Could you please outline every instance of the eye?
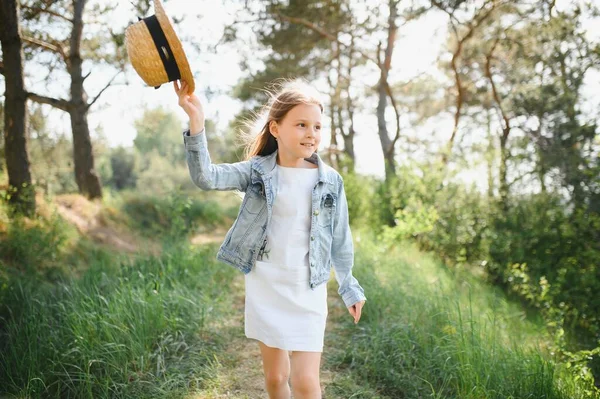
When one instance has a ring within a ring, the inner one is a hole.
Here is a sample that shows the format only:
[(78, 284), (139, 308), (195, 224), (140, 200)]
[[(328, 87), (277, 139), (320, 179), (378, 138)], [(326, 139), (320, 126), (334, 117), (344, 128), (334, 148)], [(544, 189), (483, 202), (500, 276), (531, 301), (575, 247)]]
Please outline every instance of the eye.
[(319, 130), (321, 130), (321, 126), (319, 125), (315, 127)]
[(303, 123), (299, 123), (298, 126), (300, 126), (304, 127), (306, 125)]

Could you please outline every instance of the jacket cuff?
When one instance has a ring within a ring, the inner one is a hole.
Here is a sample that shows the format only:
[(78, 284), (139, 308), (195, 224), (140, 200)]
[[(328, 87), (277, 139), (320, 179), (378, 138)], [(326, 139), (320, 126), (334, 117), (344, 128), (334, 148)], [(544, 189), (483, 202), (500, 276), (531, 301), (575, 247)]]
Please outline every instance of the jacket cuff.
[(207, 141), (205, 131), (205, 127), (197, 134), (190, 137), (190, 132), (189, 128), (183, 131), (183, 136), (184, 142), (186, 149), (197, 150), (201, 147), (207, 147)]
[(366, 298), (362, 290), (348, 290), (342, 297), (343, 302), (344, 302), (346, 307), (350, 307), (355, 304), (363, 300), (366, 302)]

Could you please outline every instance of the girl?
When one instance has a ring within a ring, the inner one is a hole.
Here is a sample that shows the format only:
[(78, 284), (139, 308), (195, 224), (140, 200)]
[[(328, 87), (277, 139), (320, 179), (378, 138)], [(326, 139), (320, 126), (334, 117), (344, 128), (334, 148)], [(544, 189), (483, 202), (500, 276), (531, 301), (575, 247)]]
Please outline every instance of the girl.
[(239, 213), (217, 254), (218, 259), (237, 268), (245, 274), (245, 336), (258, 341), (262, 357), (266, 388), (270, 398), (290, 398), (289, 376), (295, 398), (321, 398), (319, 373), (327, 313), (327, 283), (332, 263), (339, 286), (338, 291), (355, 322), (359, 321), (366, 298), (362, 288), (352, 274), (353, 260), (353, 246), (348, 217), (348, 207), (341, 175), (323, 162), (317, 152), (321, 139), (321, 118), (324, 108), (313, 88), (300, 81), (289, 81), (274, 94), (265, 108), (266, 120), (259, 133), (249, 141), (244, 162), (212, 164), (206, 144), (203, 108), (197, 96), (188, 92), (187, 83), (174, 81), (174, 87), (180, 105), (189, 117), (190, 128), (183, 133), (189, 172), (194, 183), (204, 190), (238, 190), (246, 192)]

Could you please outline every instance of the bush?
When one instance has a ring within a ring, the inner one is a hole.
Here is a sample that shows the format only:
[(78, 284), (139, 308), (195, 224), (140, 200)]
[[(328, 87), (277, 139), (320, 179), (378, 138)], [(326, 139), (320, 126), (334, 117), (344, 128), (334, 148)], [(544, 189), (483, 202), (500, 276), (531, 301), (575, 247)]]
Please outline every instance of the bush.
[(214, 201), (203, 201), (187, 196), (180, 192), (174, 192), (164, 197), (142, 196), (131, 194), (126, 194), (123, 199), (122, 210), (127, 216), (130, 224), (144, 236), (155, 236), (174, 237), (191, 232), (200, 225), (216, 226), (224, 218), (223, 211), (218, 203)]
[(67, 242), (67, 230), (68, 226), (55, 212), (49, 220), (39, 217), (31, 219), (21, 217), (14, 219), (10, 223), (5, 237), (0, 237), (0, 248), (1, 260), (8, 263), (16, 270), (29, 275), (39, 275), (57, 272), (56, 263)]
[(586, 353), (596, 347), (600, 351), (600, 298), (597, 294), (600, 290), (600, 215), (579, 209), (569, 213), (560, 199), (547, 193), (517, 199), (503, 216), (492, 220), (495, 240), (490, 243), (490, 259), (487, 268), (492, 281), (499, 283), (537, 309), (544, 315), (550, 328), (555, 334), (557, 351), (562, 352), (566, 360), (575, 364), (578, 355), (570, 352), (579, 352), (584, 361), (579, 362), (583, 368), (590, 359), (595, 375), (600, 379), (600, 353)]
[[(571, 211), (558, 196), (547, 194), (530, 195), (512, 199), (501, 207), (495, 199), (456, 183), (441, 184), (434, 174), (422, 174), (403, 169), (392, 185), (377, 188), (369, 202), (377, 207), (388, 207), (371, 214), (369, 226), (386, 244), (391, 245), (410, 238), (418, 243), (421, 249), (433, 252), (442, 258), (448, 266), (472, 265), (475, 272), (484, 272), (489, 282), (520, 298), (531, 309), (535, 309), (543, 315), (549, 328), (557, 337), (554, 350), (575, 368), (582, 378), (591, 378), (585, 367), (592, 367), (596, 378), (600, 378), (600, 353), (594, 352), (600, 344), (600, 296), (596, 295), (600, 288), (600, 214), (579, 209)], [(390, 226), (386, 219), (393, 210), (394, 218)]]
[[(336, 369), (346, 369), (352, 373), (352, 380), (363, 386), (377, 387), (377, 393), (387, 397), (418, 398), (426, 397), (445, 398), (595, 398), (597, 393), (589, 379), (584, 381), (565, 364), (557, 363), (553, 356), (542, 348), (550, 339), (542, 324), (525, 319), (520, 305), (507, 300), (501, 292), (491, 288), (464, 269), (450, 269), (430, 255), (420, 252), (415, 245), (400, 242), (389, 248), (365, 229), (357, 229), (356, 276), (364, 288), (368, 299), (359, 324), (355, 326), (344, 311), (339, 327), (329, 339), (334, 348), (330, 361)], [(343, 397), (355, 397), (354, 392), (345, 391)]]

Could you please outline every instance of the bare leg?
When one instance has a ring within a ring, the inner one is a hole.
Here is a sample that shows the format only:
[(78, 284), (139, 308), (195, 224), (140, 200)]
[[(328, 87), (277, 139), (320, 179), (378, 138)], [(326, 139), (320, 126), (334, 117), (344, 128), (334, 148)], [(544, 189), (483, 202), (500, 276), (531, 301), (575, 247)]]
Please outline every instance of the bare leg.
[(295, 399), (322, 399), (320, 383), (320, 370), (321, 352), (293, 351), (291, 357), (291, 384)]
[(291, 395), (290, 388), (288, 384), (288, 381), (290, 373), (290, 361), (288, 351), (277, 348), (273, 348), (266, 345), (258, 340), (260, 348), (263, 362), (263, 367), (265, 379), (265, 385), (270, 399), (290, 399)]

